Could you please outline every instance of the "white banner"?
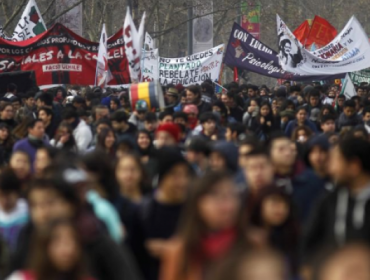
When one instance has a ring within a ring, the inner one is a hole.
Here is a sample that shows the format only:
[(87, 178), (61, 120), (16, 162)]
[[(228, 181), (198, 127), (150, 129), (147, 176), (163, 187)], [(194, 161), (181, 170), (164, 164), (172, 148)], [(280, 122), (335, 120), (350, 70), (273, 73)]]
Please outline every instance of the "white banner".
[(279, 60), (282, 67), (285, 71), (293, 72), (302, 75), (332, 75), (349, 72), (358, 71), (370, 67), (370, 45), (367, 36), (362, 27), (356, 18), (353, 16), (344, 28), (331, 43), (320, 49), (311, 52), (305, 49), (292, 33), (278, 15), (277, 17), (277, 31), (279, 38)]
[(46, 26), (44, 22), (35, 0), (30, 0), (27, 5), (22, 15), (20, 20), (17, 25), (13, 34), (13, 41), (22, 41), (33, 37), (42, 33), (47, 30)]
[(180, 83), (185, 86), (193, 84), (201, 84), (204, 80), (210, 79), (213, 81), (217, 81), (220, 73), (224, 50), (224, 45), (220, 45), (211, 49), (185, 57), (179, 58), (159, 58), (159, 77), (161, 85), (174, 84), (178, 84)]
[(150, 51), (155, 49), (155, 43), (154, 41), (148, 32), (146, 32), (145, 35), (144, 45), (144, 49), (147, 51)]
[(141, 73), (141, 54), (143, 45), (144, 33), (145, 11), (144, 13), (138, 31), (136, 28), (131, 16), (129, 7), (128, 7), (124, 24), (124, 34), (125, 50), (129, 65), (130, 75), (132, 82), (139, 82), (141, 78), (140, 79)]
[(103, 24), (102, 29), (101, 37), (100, 38), (98, 54), (97, 63), (96, 75), (95, 82), (95, 86), (98, 86), (102, 88), (105, 88), (108, 82), (113, 78), (109, 70), (108, 62), (107, 41), (107, 37), (105, 24)]
[(159, 63), (158, 58), (159, 60), (159, 54), (158, 49), (153, 49), (155, 50), (147, 51), (143, 51), (142, 58), (143, 62), (142, 63), (142, 77), (141, 81), (144, 82), (158, 81), (159, 79)]
[[(82, 20), (83, 12), (83, 7), (82, 3), (81, 3), (63, 15), (58, 18), (57, 21), (58, 22), (62, 24), (77, 34), (81, 36), (83, 35), (83, 18)], [(77, 0), (58, 0), (54, 3), (56, 3), (56, 10), (57, 12), (65, 10), (74, 5), (79, 1)]]

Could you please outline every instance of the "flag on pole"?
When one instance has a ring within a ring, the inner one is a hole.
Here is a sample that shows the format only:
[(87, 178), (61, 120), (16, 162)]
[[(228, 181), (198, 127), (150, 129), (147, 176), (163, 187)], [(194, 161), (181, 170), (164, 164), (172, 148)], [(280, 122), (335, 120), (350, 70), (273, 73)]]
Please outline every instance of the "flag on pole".
[(216, 94), (220, 94), (227, 93), (228, 92), (226, 88), (225, 88), (219, 84), (215, 82), (214, 83), (215, 88), (215, 92)]
[(125, 50), (129, 65), (130, 75), (132, 82), (136, 82), (140, 81), (141, 77), (141, 54), (143, 45), (144, 35), (145, 11), (144, 13), (138, 31), (136, 28), (131, 16), (129, 7), (128, 7), (124, 24), (124, 34)]
[(348, 74), (349, 73), (347, 73), (344, 80), (342, 87), (342, 89), (340, 95), (345, 95), (346, 99), (350, 99), (354, 96), (356, 96), (356, 91), (352, 81)]
[(103, 25), (99, 46), (97, 62), (96, 75), (95, 82), (95, 86), (98, 86), (102, 88), (105, 88), (107, 84), (112, 78), (112, 76), (109, 70), (108, 62), (107, 41), (107, 37), (105, 25), (104, 23)]
[(42, 17), (35, 0), (29, 0), (29, 1), (22, 15), (20, 20), (17, 25), (13, 34), (13, 41), (22, 41), (33, 37), (46, 31), (47, 29)]

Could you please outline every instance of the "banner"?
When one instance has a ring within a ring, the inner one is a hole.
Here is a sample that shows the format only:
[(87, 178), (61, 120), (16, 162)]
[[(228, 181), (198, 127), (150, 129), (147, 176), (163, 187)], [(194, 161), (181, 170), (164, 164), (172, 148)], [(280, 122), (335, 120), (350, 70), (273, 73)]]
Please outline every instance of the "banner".
[(291, 32), (278, 15), (277, 17), (277, 30), (279, 41), (279, 61), (283, 69), (287, 71), (297, 73), (301, 75), (330, 75), (361, 70), (370, 67), (370, 45), (367, 36), (362, 27), (355, 17), (352, 17), (345, 27), (331, 43), (324, 47), (313, 52), (306, 50), (303, 46)]
[(12, 40), (12, 38), (7, 36), (5, 33), (2, 25), (0, 25), (0, 38), (7, 40)]
[(107, 42), (107, 36), (106, 31), (105, 24), (103, 24), (101, 36), (99, 44), (98, 54), (97, 61), (96, 71), (95, 86), (98, 86), (102, 88), (102, 89), (106, 87), (107, 83), (112, 79), (112, 75), (110, 73), (108, 63)]
[(313, 44), (315, 44), (317, 48), (321, 48), (325, 46), (331, 42), (337, 36), (337, 32), (336, 28), (331, 25), (327, 20), (316, 15), (312, 23), (309, 33), (306, 38), (305, 42), (303, 43), (305, 46), (307, 48)]
[(155, 49), (155, 43), (154, 41), (148, 32), (146, 32), (145, 35), (144, 45), (144, 49), (145, 51), (149, 51)]
[(201, 52), (209, 49), (213, 47), (213, 0), (193, 0), (193, 24), (192, 22), (193, 30), (193, 53)]
[(197, 53), (186, 57), (178, 58), (159, 58), (159, 76), (161, 85), (176, 84), (182, 84), (184, 87), (192, 84), (201, 84), (204, 80), (210, 79), (217, 82), (221, 67), (224, 49), (223, 44), (216, 47), (203, 52)]
[[(81, 36), (83, 35), (83, 4), (81, 3), (58, 18), (56, 22), (62, 23), (64, 26), (71, 30), (75, 33)], [(74, 6), (79, 0), (58, 0), (55, 2), (56, 6), (56, 12), (66, 10), (70, 7)]]
[(242, 16), (241, 21), (241, 27), (249, 32), (254, 37), (259, 40), (260, 38), (260, 12), (261, 8), (260, 4), (248, 4), (246, 0), (241, 3), (241, 12)]
[[(99, 44), (82, 38), (60, 24), (56, 24), (52, 28), (40, 35), (26, 41), (18, 42), (13, 42), (0, 39), (0, 73), (18, 71), (34, 71), (37, 85), (67, 84), (82, 85), (94, 85), (95, 79), (98, 50)], [(108, 85), (122, 84), (126, 84), (130, 83), (128, 68), (128, 63), (125, 54), (125, 48), (123, 40), (123, 30), (120, 31), (108, 40), (108, 61), (110, 70), (114, 78)]]
[(139, 82), (141, 78), (141, 54), (143, 45), (144, 33), (145, 11), (144, 13), (138, 30), (137, 30), (130, 13), (130, 9), (128, 7), (124, 24), (124, 40), (126, 48), (126, 54), (129, 64), (130, 78), (135, 82)]
[(158, 49), (153, 49), (155, 50), (148, 51), (144, 51), (142, 55), (142, 61), (143, 59), (142, 68), (142, 82), (146, 82), (157, 81), (159, 80), (159, 63), (158, 58), (159, 60), (159, 54)]
[(352, 97), (357, 95), (355, 88), (352, 81), (349, 76), (348, 73), (345, 77), (341, 92), (340, 94), (343, 95), (343, 93), (346, 97), (346, 99), (351, 99)]
[[(237, 68), (256, 73), (266, 76), (279, 79), (304, 80), (319, 80), (332, 78), (332, 76), (322, 76), (301, 77), (300, 75), (287, 72), (279, 65), (278, 53), (258, 40), (236, 23), (234, 23), (233, 27), (227, 47), (224, 62), (228, 66), (232, 68), (237, 67)], [(344, 78), (344, 75), (340, 76)]]
[(29, 0), (29, 1), (22, 15), (20, 20), (17, 25), (13, 34), (13, 41), (22, 41), (31, 38), (44, 32), (47, 30), (46, 26), (42, 18), (41, 14), (35, 1), (36, 0)]
[(348, 73), (353, 83), (358, 85), (362, 83), (366, 83), (370, 84), (370, 69), (365, 69), (365, 70)]

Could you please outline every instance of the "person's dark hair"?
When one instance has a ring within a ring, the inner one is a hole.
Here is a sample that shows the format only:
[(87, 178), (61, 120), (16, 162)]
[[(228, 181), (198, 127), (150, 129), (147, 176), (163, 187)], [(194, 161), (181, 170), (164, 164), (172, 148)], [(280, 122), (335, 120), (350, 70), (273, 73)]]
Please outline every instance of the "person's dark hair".
[[(191, 260), (198, 256), (202, 258), (203, 257), (203, 253), (199, 246), (201, 243), (202, 237), (209, 231), (206, 226), (205, 222), (202, 220), (199, 207), (200, 201), (206, 196), (214, 192), (221, 182), (228, 181), (232, 182), (232, 178), (227, 173), (219, 172), (212, 173), (208, 173), (196, 182), (190, 190), (187, 202), (186, 203), (185, 208), (182, 214), (177, 235), (184, 241), (184, 253), (183, 258), (184, 262), (183, 271), (186, 272), (189, 267)], [(242, 215), (244, 211), (240, 211), (240, 215), (237, 219), (235, 226), (236, 232), (236, 238), (233, 246), (237, 247), (245, 242), (245, 226), (244, 219)]]
[(105, 140), (107, 136), (111, 133), (113, 134), (116, 140), (117, 140), (113, 130), (112, 128), (103, 128), (99, 134), (98, 133), (97, 140), (97, 146), (105, 151), (107, 147), (105, 147)]
[(15, 142), (14, 137), (10, 128), (6, 123), (0, 123), (0, 130), (6, 129), (8, 132), (8, 137), (4, 142), (2, 145), (7, 149), (11, 150), (12, 149)]
[(347, 100), (344, 102), (344, 106), (343, 106), (344, 108), (348, 107), (355, 108), (356, 106), (356, 104), (354, 100)]
[(75, 111), (75, 109), (71, 107), (66, 107), (64, 111), (62, 117), (63, 120), (68, 120), (74, 118), (74, 119), (78, 119), (79, 117), (77, 111), (76, 109)]
[(106, 125), (110, 128), (112, 128), (112, 125), (110, 120), (106, 118), (103, 118), (99, 120), (95, 123), (96, 127), (95, 125), (96, 129), (99, 125), (103, 124)]
[(215, 121), (216, 123), (217, 121), (217, 116), (211, 112), (206, 112), (204, 113), (200, 116), (199, 121), (202, 125), (203, 124), (208, 121), (211, 120)]
[(259, 143), (252, 143), (255, 144), (255, 147), (251, 148), (253, 149), (244, 156), (247, 156), (248, 158), (250, 157), (263, 156), (269, 159), (270, 157), (270, 156), (267, 150), (264, 146)]
[(75, 139), (73, 135), (73, 130), (72, 126), (68, 124), (69, 123), (63, 121), (59, 126), (57, 131), (56, 133), (55, 140), (57, 144), (59, 142), (62, 135), (60, 131), (61, 129), (66, 128), (68, 133), (69, 134), (70, 134), (69, 140), (65, 143), (63, 145), (63, 150), (73, 150), (77, 151), (77, 147)]
[(53, 109), (51, 109), (47, 107), (41, 107), (38, 111), (38, 112), (43, 111), (49, 116), (53, 116), (54, 114), (52, 110)]
[(47, 154), (50, 159), (52, 159), (56, 158), (59, 154), (60, 150), (57, 148), (50, 146), (44, 146), (38, 149), (40, 150), (44, 150)]
[(301, 92), (301, 87), (298, 85), (294, 85), (290, 87), (290, 93), (297, 92)]
[(198, 96), (198, 99), (202, 98), (201, 97), (201, 87), (197, 85), (191, 85), (189, 86), (185, 89), (194, 93), (194, 94)]
[(201, 85), (201, 87), (202, 91), (208, 93), (208, 94), (213, 95), (214, 93), (214, 89), (212, 85), (207, 82), (203, 82)]
[(17, 85), (13, 83), (11, 83), (7, 85), (7, 89), (9, 92), (13, 92), (17, 90)]
[(329, 115), (322, 115), (320, 119), (320, 123), (323, 124), (328, 121), (331, 120), (335, 121), (336, 120), (336, 116), (332, 114), (327, 114)]
[(27, 100), (28, 99), (31, 98), (35, 98), (36, 92), (32, 91), (27, 91), (25, 96)]
[(309, 127), (305, 126), (299, 126), (295, 128), (292, 133), (292, 138), (291, 136), (292, 141), (297, 141), (298, 139), (298, 132), (303, 130), (303, 132), (304, 130), (308, 139), (313, 135), (313, 134), (312, 130)]
[(114, 104), (115, 102), (117, 106), (120, 106), (120, 102), (119, 99), (114, 97), (115, 98), (111, 98), (110, 101), (112, 102), (113, 100)]
[(37, 100), (39, 100), (45, 104), (47, 106), (52, 106), (53, 104), (53, 95), (52, 95), (48, 93), (45, 92), (43, 93), (39, 96), (38, 96)]
[(367, 114), (365, 113), (370, 113), (370, 105), (369, 107), (365, 107), (362, 112), (362, 114), (363, 116)]
[(11, 99), (11, 102), (12, 104), (17, 102), (21, 103), (21, 99), (17, 96), (13, 96)]
[(29, 120), (29, 121), (27, 125), (27, 128), (30, 129), (34, 128), (36, 124), (40, 122), (42, 123), (44, 122), (40, 119), (33, 119)]
[(339, 141), (338, 146), (339, 149), (344, 158), (348, 161), (358, 161), (361, 165), (363, 171), (370, 174), (370, 142), (361, 138), (351, 137), (345, 137)]
[[(368, 140), (369, 138), (369, 134), (366, 128), (362, 125), (359, 125), (351, 129), (346, 136), (347, 137), (357, 137), (365, 139), (363, 140)], [(359, 136), (358, 134), (359, 133), (363, 136)]]
[(22, 189), (22, 183), (17, 176), (14, 171), (10, 168), (7, 168), (1, 172), (0, 179), (0, 191), (3, 193), (15, 193), (20, 194)]
[(295, 109), (296, 111), (296, 105), (293, 100), (289, 99), (286, 99), (283, 103), (281, 108), (279, 109), (282, 111), (286, 110), (289, 106), (292, 106), (294, 111)]
[(183, 112), (175, 112), (173, 115), (173, 119), (175, 120), (177, 118), (181, 118), (185, 120), (186, 123), (188, 119), (188, 118), (187, 114)]
[(296, 115), (299, 111), (304, 110), (307, 114), (308, 112), (308, 111), (307, 107), (303, 106), (301, 106), (297, 108), (296, 111)]
[(237, 137), (238, 137), (242, 134), (245, 134), (246, 132), (246, 126), (240, 123), (236, 122), (235, 123), (231, 123), (227, 125), (227, 128), (231, 130), (232, 133), (237, 133)]
[(276, 140), (289, 140), (290, 142), (290, 139), (284, 132), (280, 131), (274, 131), (270, 136), (266, 144), (269, 152), (271, 155), (271, 149), (273, 145)]
[(315, 89), (311, 89), (308, 93), (308, 98), (313, 97), (320, 97), (320, 91), (318, 89), (314, 88)]
[(162, 121), (163, 121), (164, 118), (168, 116), (172, 116), (173, 115), (172, 112), (168, 111), (163, 111), (165, 112), (161, 112), (159, 115), (159, 120)]
[(155, 122), (159, 119), (157, 119), (157, 115), (153, 112), (147, 112), (145, 115), (145, 121), (151, 123)]
[(346, 100), (346, 96), (344, 94), (340, 94), (338, 97), (338, 99), (342, 99)]
[(112, 121), (116, 121), (121, 123), (122, 122), (127, 123), (128, 119), (128, 117), (125, 111), (121, 110), (117, 110), (117, 111), (113, 113), (110, 117), (111, 122)]
[(32, 252), (29, 265), (36, 278), (41, 280), (45, 279), (55, 279), (59, 277), (66, 272), (59, 271), (52, 262), (52, 259), (50, 258), (49, 251), (50, 245), (56, 237), (55, 232), (57, 230), (61, 227), (69, 227), (73, 234), (73, 238), (75, 238), (76, 243), (79, 248), (80, 255), (79, 258), (70, 271), (68, 271), (68, 279), (74, 280), (85, 279), (87, 275), (87, 272), (83, 257), (82, 241), (80, 236), (78, 232), (78, 224), (69, 220), (57, 220), (49, 224), (47, 230), (38, 232), (37, 235), (33, 236), (32, 241), (31, 252)]

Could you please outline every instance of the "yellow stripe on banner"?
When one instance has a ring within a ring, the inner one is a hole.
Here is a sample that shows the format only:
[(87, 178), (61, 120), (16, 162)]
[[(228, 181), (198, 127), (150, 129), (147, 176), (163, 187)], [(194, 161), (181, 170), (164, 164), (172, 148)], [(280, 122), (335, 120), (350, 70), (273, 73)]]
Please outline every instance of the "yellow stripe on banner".
[(147, 102), (149, 109), (151, 109), (150, 96), (149, 87), (149, 83), (147, 82), (143, 83), (139, 83), (138, 86), (138, 99), (141, 100), (145, 100)]

